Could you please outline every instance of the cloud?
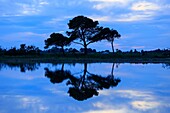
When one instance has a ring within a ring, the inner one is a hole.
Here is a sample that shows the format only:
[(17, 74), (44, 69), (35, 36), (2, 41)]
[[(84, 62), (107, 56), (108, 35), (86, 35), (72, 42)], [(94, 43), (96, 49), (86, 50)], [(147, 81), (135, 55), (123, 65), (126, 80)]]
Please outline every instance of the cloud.
[(133, 22), (142, 21), (153, 20), (153, 19), (155, 15), (155, 13), (153, 12), (130, 12), (132, 13), (128, 13), (117, 15), (103, 16), (91, 16), (92, 19), (104, 22)]
[(111, 20), (110, 16), (88, 16), (91, 18), (96, 21), (105, 22), (111, 21)]
[(20, 3), (15, 3), (17, 4), (19, 9), (23, 9), (18, 12), (20, 14), (17, 14), (21, 16), (26, 15), (35, 15), (40, 13), (40, 9), (36, 7), (38, 6), (34, 5), (26, 4)]
[(94, 0), (90, 0), (88, 1), (93, 3), (92, 9), (93, 8), (100, 11), (104, 12), (103, 15), (104, 16), (99, 16), (102, 21), (109, 22), (133, 22), (146, 21), (153, 20), (158, 16), (162, 15), (163, 14), (167, 14), (167, 10), (169, 7), (169, 5), (164, 3), (164, 2), (157, 1), (153, 1), (147, 2), (149, 1), (129, 0)]
[(101, 96), (102, 95), (108, 96), (113, 94), (113, 93), (117, 95), (119, 95), (124, 98), (135, 99), (141, 100), (139, 99), (146, 100), (155, 100), (155, 97), (154, 97), (152, 92), (145, 92), (134, 90), (123, 90), (111, 91), (107, 90), (109, 91), (105, 90), (104, 92), (103, 90), (99, 92)]
[(144, 49), (146, 47), (144, 46), (133, 46), (130, 48), (135, 49)]
[(158, 4), (150, 2), (142, 1), (140, 2), (134, 3), (131, 8), (131, 10), (138, 11), (142, 11), (155, 10), (160, 10), (161, 8)]
[(121, 14), (116, 21), (123, 22), (131, 22), (140, 21), (144, 21), (153, 20), (158, 14), (157, 15), (158, 11), (162, 10), (161, 9), (161, 5), (160, 7), (158, 4), (150, 2), (143, 1), (141, 2), (137, 2), (132, 4), (132, 6), (130, 6), (130, 10), (131, 10), (130, 12), (125, 14)]
[[(159, 100), (155, 95), (153, 92), (148, 92), (148, 91), (146, 92), (134, 90), (119, 90), (115, 91), (102, 91), (101, 90), (100, 95), (108, 96), (113, 95), (114, 92), (114, 95), (118, 95), (123, 98), (126, 98), (131, 100), (131, 102), (128, 102), (129, 105), (136, 109), (140, 111), (147, 111), (152, 109), (152, 110), (157, 108), (161, 106), (166, 106), (165, 102), (157, 101)], [(98, 103), (96, 103), (95, 106), (99, 108), (102, 108), (103, 107), (107, 109), (112, 108), (109, 106), (104, 104)]]
[(135, 0), (89, 0), (89, 2), (103, 3), (108, 3), (112, 4), (112, 3), (116, 5), (117, 4), (122, 5), (126, 5)]
[(113, 106), (113, 104), (101, 102), (95, 102), (94, 104), (93, 102), (93, 107), (98, 108), (95, 110), (90, 110), (82, 113), (134, 113), (136, 112), (130, 109), (126, 106)]
[(152, 20), (154, 15), (154, 13), (150, 12), (133, 12), (131, 13), (124, 14), (120, 15), (116, 20), (115, 18), (115, 21), (122, 22), (130, 22), (141, 21)]
[[(37, 112), (45, 112), (49, 111), (49, 107), (45, 105), (44, 99), (43, 101), (40, 97), (21, 95), (15, 95), (9, 96), (11, 95), (2, 95), (0, 98), (2, 102), (5, 100), (4, 104), (5, 102), (11, 102), (10, 103), (10, 104), (8, 103), (8, 104), (10, 107), (10, 109), (9, 109), (4, 105), (0, 108), (4, 107), (3, 108), (4, 111), (2, 112), (22, 112), (20, 111), (24, 110), (24, 112), (32, 112), (36, 111)], [(14, 107), (15, 105), (15, 109)]]
[(108, 8), (123, 7), (127, 6), (132, 0), (90, 0), (88, 1), (94, 3), (93, 8), (97, 10), (106, 10)]
[(49, 5), (49, 2), (48, 2), (44, 0), (37, 0), (21, 1), (17, 0), (14, 2), (9, 1), (11, 0), (7, 0), (5, 1), (0, 1), (1, 6), (0, 10), (1, 14), (0, 16), (21, 16), (36, 15), (40, 14), (42, 11), (44, 6)]
[(134, 113), (136, 112), (129, 109), (123, 108), (121, 109), (111, 109), (97, 110), (93, 110), (85, 112), (82, 113)]
[(130, 104), (136, 109), (143, 110), (143, 111), (147, 111), (147, 110), (156, 108), (160, 106), (160, 103), (155, 101), (134, 101)]
[[(19, 32), (15, 34), (21, 37), (33, 37), (31, 36), (36, 37), (47, 37), (47, 34), (42, 34), (31, 32)], [(14, 36), (13, 34), (12, 36)]]
[[(45, 22), (45, 24), (49, 24), (47, 25), (54, 24), (59, 24), (59, 22), (65, 21), (74, 17), (70, 16), (61, 16), (63, 17), (59, 16), (61, 17), (56, 17), (51, 19), (51, 20)], [(66, 24), (66, 23), (65, 22), (65, 24)]]

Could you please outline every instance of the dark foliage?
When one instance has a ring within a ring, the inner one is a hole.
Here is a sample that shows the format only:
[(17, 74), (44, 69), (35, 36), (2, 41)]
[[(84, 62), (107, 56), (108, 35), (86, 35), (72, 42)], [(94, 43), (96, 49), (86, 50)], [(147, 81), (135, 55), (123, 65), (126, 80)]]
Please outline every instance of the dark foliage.
[(98, 37), (95, 36), (102, 30), (102, 27), (99, 27), (98, 24), (99, 24), (98, 21), (94, 21), (91, 19), (87, 17), (82, 16), (79, 16), (75, 17), (71, 20), (70, 20), (68, 24), (69, 28), (70, 29), (73, 31), (67, 31), (68, 36), (70, 36), (71, 41), (79, 40), (77, 41), (79, 42), (74, 42), (74, 43), (82, 45), (84, 48), (84, 54), (87, 54), (87, 47), (89, 44), (102, 40)]
[(21, 73), (22, 72), (31, 71), (37, 70), (40, 66), (40, 64), (38, 63), (1, 63), (0, 66), (1, 64), (0, 68), (3, 68), (8, 67), (12, 69), (15, 68), (20, 68)]
[(70, 43), (70, 41), (68, 37), (61, 35), (63, 34), (57, 33), (53, 33), (50, 35), (50, 39), (49, 37), (46, 41), (45, 39), (45, 45), (47, 46), (43, 47), (46, 49), (50, 46), (56, 46), (57, 48), (57, 46), (61, 47), (63, 53), (64, 55), (64, 46), (68, 46)]
[(99, 75), (89, 73), (87, 70), (87, 65), (85, 62), (84, 67), (84, 69), (83, 74), (78, 77), (71, 74), (70, 71), (66, 70), (65, 72), (64, 68), (64, 64), (62, 65), (62, 69), (60, 70), (51, 71), (47, 68), (45, 68), (45, 76), (49, 78), (52, 83), (61, 83), (66, 80), (67, 80), (66, 85), (68, 85), (70, 86), (68, 92), (70, 96), (77, 100), (82, 101), (92, 97), (95, 95), (96, 97), (98, 94), (98, 90), (107, 89), (111, 87), (116, 87), (120, 81), (120, 79), (115, 79), (113, 75), (113, 71), (111, 76), (103, 77)]
[(119, 31), (115, 30), (109, 28), (106, 28), (102, 29), (102, 30), (97, 36), (97, 37), (101, 37), (101, 39), (105, 39), (109, 41), (111, 44), (113, 54), (114, 52), (114, 44), (113, 46), (114, 40), (115, 38), (119, 38), (122, 36), (117, 32)]
[(3, 50), (3, 55), (16, 56), (22, 56), (25, 55), (23, 56), (28, 55), (40, 55), (41, 50), (37, 47), (33, 46), (34, 45), (26, 46), (25, 44), (21, 44), (19, 49), (15, 48), (17, 47), (12, 47), (11, 49), (7, 50)]

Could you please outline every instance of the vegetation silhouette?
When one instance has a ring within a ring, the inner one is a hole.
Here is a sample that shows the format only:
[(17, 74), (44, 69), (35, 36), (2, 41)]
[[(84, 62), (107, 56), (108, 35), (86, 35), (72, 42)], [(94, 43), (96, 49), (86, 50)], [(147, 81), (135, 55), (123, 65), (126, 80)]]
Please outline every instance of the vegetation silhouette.
[(86, 56), (87, 52), (87, 46), (92, 43), (102, 40), (101, 37), (96, 37), (96, 35), (98, 35), (102, 29), (102, 27), (99, 27), (98, 24), (99, 24), (98, 21), (94, 21), (91, 19), (87, 17), (83, 16), (78, 16), (76, 17), (75, 17), (71, 20), (70, 20), (68, 24), (69, 28), (70, 29), (73, 31), (67, 31), (68, 36), (70, 36), (70, 38), (72, 41), (77, 40), (79, 40), (79, 42), (73, 42), (75, 43), (83, 46), (84, 48), (84, 53)]
[(62, 64), (62, 66), (61, 70), (50, 71), (48, 68), (45, 68), (45, 76), (48, 78), (50, 78), (50, 80), (53, 84), (57, 83), (61, 83), (65, 80), (69, 78), (71, 76), (72, 76), (70, 72), (71, 71), (65, 70), (64, 69), (64, 64)]
[(170, 63), (163, 63), (162, 67), (165, 68), (170, 69)]
[(51, 82), (54, 83), (61, 83), (66, 80), (67, 80), (66, 85), (70, 86), (68, 92), (70, 96), (79, 101), (82, 101), (92, 97), (95, 95), (96, 96), (98, 96), (98, 90), (109, 89), (111, 87), (116, 87), (121, 80), (117, 78), (114, 78), (113, 72), (112, 70), (112, 74), (106, 77), (102, 77), (101, 75), (93, 74), (89, 72), (88, 73), (87, 67), (87, 63), (84, 63), (84, 69), (82, 73), (79, 77), (75, 76), (69, 71), (68, 70), (64, 70), (64, 64), (62, 64), (62, 66), (61, 70), (50, 71), (48, 68), (45, 68), (45, 76), (50, 79)]
[(40, 63), (0, 63), (0, 70), (3, 68), (7, 68), (7, 67), (12, 69), (16, 68), (20, 68), (20, 72), (33, 71), (37, 70), (40, 66)]
[(43, 47), (46, 49), (50, 46), (56, 46), (57, 48), (57, 46), (61, 47), (63, 55), (65, 53), (64, 50), (64, 46), (66, 46), (70, 45), (70, 41), (71, 42), (68, 37), (61, 35), (63, 34), (57, 33), (53, 33), (50, 35), (50, 39), (49, 37), (46, 41), (45, 39), (45, 45), (47, 46)]
[(8, 49), (4, 49), (0, 48), (0, 55), (17, 56), (21, 56), (32, 55), (40, 55), (40, 52), (43, 51), (38, 48), (38, 47), (31, 45), (27, 46), (26, 44), (20, 44), (20, 48), (18, 49), (15, 47), (11, 47), (11, 48), (7, 50)]
[(121, 35), (117, 32), (119, 31), (108, 28), (103, 28), (99, 34), (98, 33), (97, 37), (102, 37), (99, 39), (104, 39), (109, 40), (107, 41), (111, 43), (112, 51), (114, 54), (114, 41), (116, 37), (117, 39), (121, 37)]

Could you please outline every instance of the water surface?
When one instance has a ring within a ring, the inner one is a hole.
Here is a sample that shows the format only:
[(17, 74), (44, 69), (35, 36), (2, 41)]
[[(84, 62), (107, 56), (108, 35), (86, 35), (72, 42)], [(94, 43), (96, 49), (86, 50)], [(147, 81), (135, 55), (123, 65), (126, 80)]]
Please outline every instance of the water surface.
[(168, 64), (130, 64), (126, 63), (124, 64), (102, 63), (80, 64), (74, 64), (0, 64), (0, 79), (1, 83), (0, 88), (0, 113), (44, 113), (57, 113), (61, 112), (66, 113), (134, 113), (168, 113), (170, 110), (170, 70)]

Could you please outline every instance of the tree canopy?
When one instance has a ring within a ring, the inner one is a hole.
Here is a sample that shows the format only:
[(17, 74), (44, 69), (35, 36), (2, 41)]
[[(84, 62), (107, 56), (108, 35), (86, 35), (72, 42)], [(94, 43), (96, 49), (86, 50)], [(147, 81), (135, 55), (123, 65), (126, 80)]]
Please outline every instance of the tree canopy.
[[(78, 16), (76, 17), (75, 17), (71, 20), (70, 20), (68, 24), (69, 28), (70, 30), (71, 28), (71, 31), (67, 31), (68, 36), (70, 36), (70, 39), (73, 41), (77, 40), (73, 43), (79, 44), (83, 46), (85, 51), (84, 52), (86, 55), (87, 53), (87, 46), (92, 43), (95, 42), (102, 40), (98, 37), (95, 36), (102, 30), (102, 27), (99, 27), (98, 24), (99, 24), (98, 21), (93, 21), (92, 19), (82, 16)], [(78, 39), (80, 41), (77, 41)]]
[(114, 45), (113, 45), (115, 37), (116, 38), (120, 38), (121, 36), (118, 32), (118, 31), (113, 29), (107, 28), (103, 28), (101, 31), (96, 37), (100, 37), (100, 39), (104, 39), (108, 40), (111, 44), (112, 50), (114, 54)]
[(62, 48), (63, 55), (64, 53), (64, 46), (68, 46), (70, 43), (69, 38), (65, 36), (61, 35), (63, 34), (57, 33), (53, 33), (50, 35), (50, 39), (49, 37), (46, 41), (45, 39), (45, 45), (47, 45), (43, 48), (48, 48), (50, 46), (58, 46)]

